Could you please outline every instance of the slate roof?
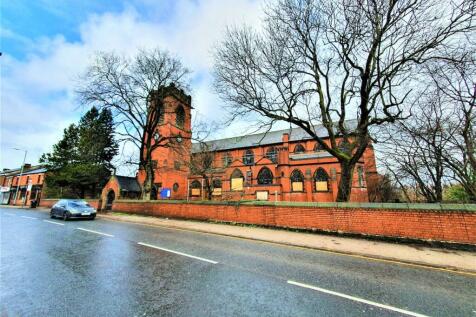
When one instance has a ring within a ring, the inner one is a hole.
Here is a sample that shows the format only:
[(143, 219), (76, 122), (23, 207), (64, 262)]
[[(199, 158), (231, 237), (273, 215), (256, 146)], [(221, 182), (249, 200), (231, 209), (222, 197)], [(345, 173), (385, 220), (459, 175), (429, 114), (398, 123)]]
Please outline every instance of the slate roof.
[[(291, 128), (289, 129), (285, 129), (263, 133), (253, 134), (236, 137), (214, 140), (205, 142), (206, 146), (214, 151), (218, 151), (252, 147), (266, 145), (277, 144), (282, 143), (282, 136), (284, 133), (288, 133), (290, 142), (304, 140), (312, 139), (307, 132), (306, 132), (301, 128)], [(322, 138), (328, 137), (327, 129), (322, 125), (316, 125), (314, 128), (317, 135)], [(347, 120), (344, 125), (351, 131), (355, 129), (357, 125), (357, 120)], [(192, 143), (192, 153), (197, 153), (201, 151), (201, 147), (200, 143)]]
[[(39, 165), (40, 166), (33, 166), (27, 169), (24, 169), (22, 175), (27, 175), (31, 174), (44, 173), (48, 170), (47, 169)], [(16, 168), (14, 169), (10, 169), (0, 172), (0, 176), (15, 176), (20, 174), (21, 169), (20, 168)]]
[(132, 192), (141, 192), (141, 188), (136, 178), (134, 177), (123, 176), (115, 175), (116, 178), (119, 184), (120, 189), (125, 191)]

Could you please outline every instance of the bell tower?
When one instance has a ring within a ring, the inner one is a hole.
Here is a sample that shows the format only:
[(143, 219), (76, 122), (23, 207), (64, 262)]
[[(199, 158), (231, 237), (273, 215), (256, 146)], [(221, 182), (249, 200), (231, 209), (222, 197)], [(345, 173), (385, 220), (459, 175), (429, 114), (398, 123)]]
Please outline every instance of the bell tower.
[[(157, 148), (152, 152), (152, 158), (154, 169), (154, 184), (152, 192), (152, 196), (160, 199), (160, 192), (164, 189), (170, 189), (170, 199), (186, 199), (187, 193), (187, 180), (190, 172), (191, 142), (192, 131), (191, 130), (191, 96), (187, 95), (184, 91), (172, 84), (166, 87), (161, 87), (151, 96), (158, 95), (163, 96), (162, 106), (152, 96), (151, 106), (160, 106), (160, 117), (159, 122), (155, 130), (154, 139), (158, 139), (165, 140), (164, 145)], [(142, 185), (145, 178), (145, 174), (143, 170), (139, 170), (138, 179)]]

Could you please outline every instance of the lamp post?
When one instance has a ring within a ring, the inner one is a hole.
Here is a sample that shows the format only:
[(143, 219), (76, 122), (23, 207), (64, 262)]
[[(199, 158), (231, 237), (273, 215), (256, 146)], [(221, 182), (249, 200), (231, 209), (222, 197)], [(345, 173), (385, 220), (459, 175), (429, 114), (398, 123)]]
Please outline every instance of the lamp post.
[(12, 149), (19, 151), (24, 151), (24, 157), (23, 162), (21, 166), (20, 172), (17, 183), (17, 188), (15, 193), (14, 206), (16, 203), (18, 194), (19, 186), (20, 181), (23, 174), (24, 167), (26, 159), (27, 154), (27, 150), (23, 149), (15, 148)]

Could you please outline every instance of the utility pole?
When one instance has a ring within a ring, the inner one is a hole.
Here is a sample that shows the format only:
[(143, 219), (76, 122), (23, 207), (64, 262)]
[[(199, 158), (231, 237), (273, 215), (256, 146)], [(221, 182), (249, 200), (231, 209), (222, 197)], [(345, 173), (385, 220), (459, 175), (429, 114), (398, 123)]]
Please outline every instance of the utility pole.
[(15, 194), (14, 205), (15, 205), (17, 200), (18, 192), (20, 185), (20, 181), (23, 174), (24, 167), (26, 159), (27, 154), (27, 150), (17, 148), (13, 148), (14, 150), (23, 151), (25, 152), (23, 162), (21, 166), (20, 172), (17, 183), (17, 188)]

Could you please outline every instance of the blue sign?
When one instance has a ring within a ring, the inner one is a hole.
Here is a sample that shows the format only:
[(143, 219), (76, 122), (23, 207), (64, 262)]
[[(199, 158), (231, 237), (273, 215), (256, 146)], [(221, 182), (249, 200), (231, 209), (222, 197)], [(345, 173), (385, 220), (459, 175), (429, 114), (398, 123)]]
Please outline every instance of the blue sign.
[(160, 198), (162, 199), (166, 199), (171, 197), (171, 189), (169, 188), (163, 188), (162, 190), (161, 188), (160, 194)]

